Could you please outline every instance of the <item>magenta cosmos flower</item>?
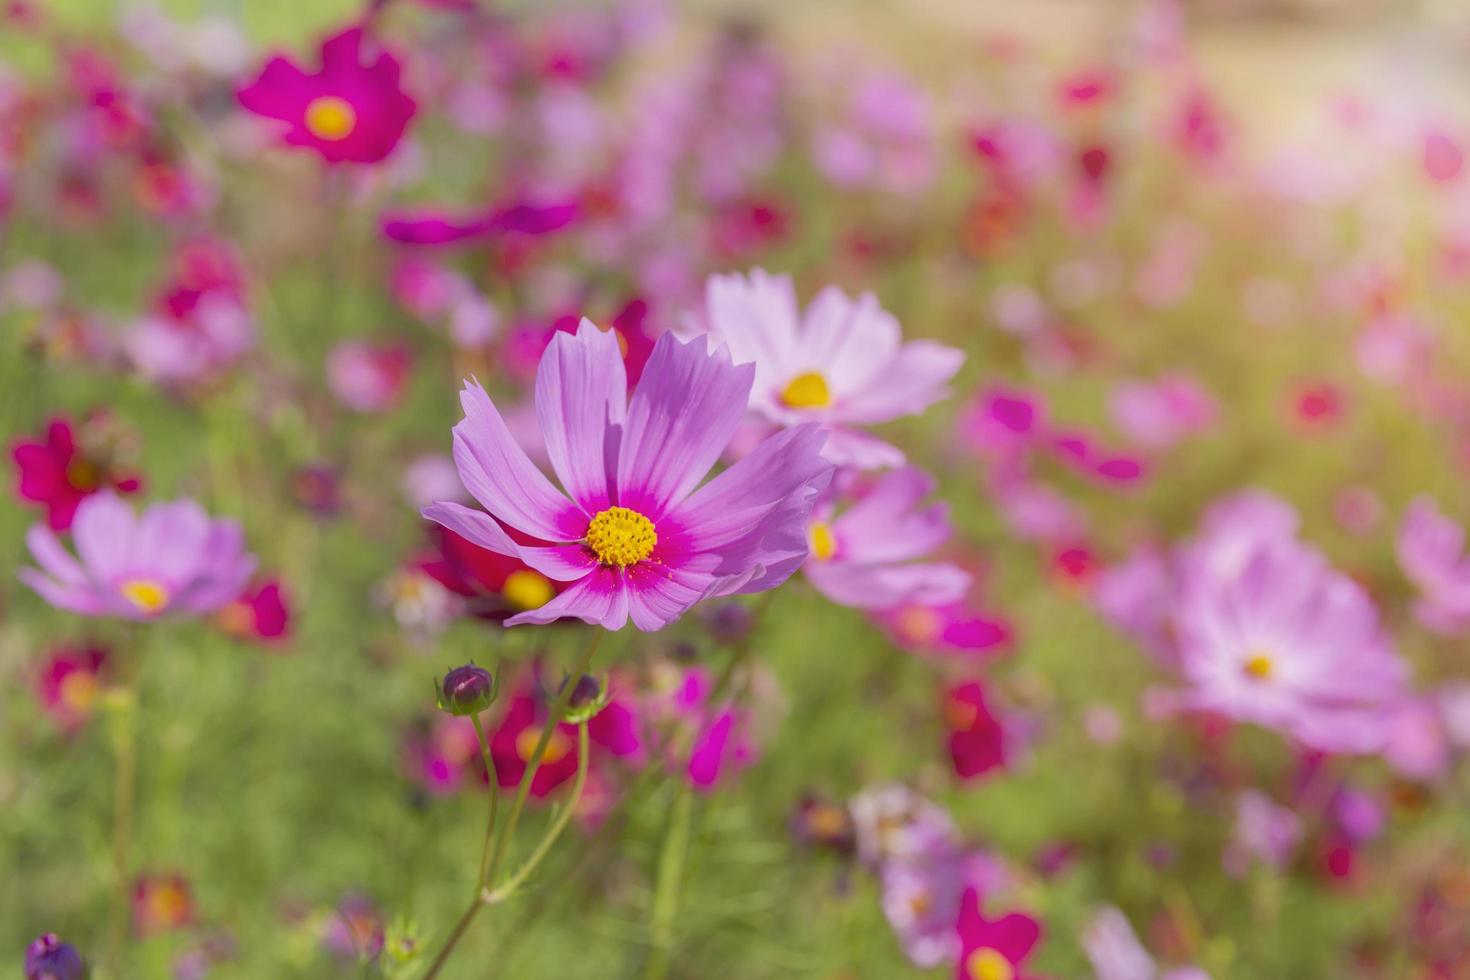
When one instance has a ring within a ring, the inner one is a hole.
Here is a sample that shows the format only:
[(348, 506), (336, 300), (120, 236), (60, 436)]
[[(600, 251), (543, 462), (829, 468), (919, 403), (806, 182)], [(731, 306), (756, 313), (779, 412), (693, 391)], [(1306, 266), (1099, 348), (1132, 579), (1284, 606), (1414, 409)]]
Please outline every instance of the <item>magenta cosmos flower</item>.
[(40, 569), (22, 569), (20, 578), (52, 606), (81, 614), (146, 621), (171, 613), (206, 614), (222, 608), (238, 596), (255, 568), (255, 559), (244, 550), (243, 533), (233, 521), (212, 521), (198, 504), (187, 499), (152, 505), (139, 517), (111, 491), (102, 491), (81, 502), (71, 529), (78, 557), (74, 557), (48, 528), (36, 524), (27, 534), (27, 544)]
[(236, 93), (241, 106), (254, 114), (286, 124), (281, 138), (289, 145), (314, 149), (327, 163), (376, 163), (388, 156), (399, 143), (417, 107), (400, 85), (400, 62), (359, 27), (353, 27), (322, 42), (320, 70), (310, 74), (282, 56), (270, 58), (258, 77)]
[(584, 320), (576, 334), (556, 333), (541, 360), (535, 383), (536, 412), (551, 463), (566, 492), (557, 489), (530, 460), (481, 386), (468, 382), (460, 398), (466, 418), (454, 428), (453, 455), (462, 482), (489, 515), (449, 501), (430, 504), (423, 515), (488, 550), (516, 557), (551, 580), (572, 583), (551, 602), (507, 619), (507, 625), (550, 622), (567, 616), (615, 630), (631, 620), (641, 631), (659, 630), (703, 598), (768, 590), (787, 579), (807, 556), (806, 525), (815, 498), (831, 474), (820, 453), (825, 434), (815, 425), (798, 426), (768, 438), (741, 460), (703, 485), (698, 485), (729, 443), (746, 411), (755, 367), (733, 365), (726, 350), (708, 351), (703, 337), (682, 344), (669, 334), (659, 339), (630, 400), (617, 337)]
[(899, 465), (905, 458), (897, 448), (853, 427), (877, 424), (920, 412), (949, 395), (947, 384), (965, 360), (962, 351), (925, 340), (903, 343), (899, 323), (870, 293), (853, 300), (832, 286), (821, 291), (803, 314), (798, 307), (791, 279), (754, 270), (748, 278), (737, 275), (712, 276), (706, 285), (705, 328), (728, 345), (736, 363), (754, 362), (755, 374), (750, 409), (770, 422), (783, 427), (816, 420), (831, 429), (825, 455), (835, 462), (867, 468)]

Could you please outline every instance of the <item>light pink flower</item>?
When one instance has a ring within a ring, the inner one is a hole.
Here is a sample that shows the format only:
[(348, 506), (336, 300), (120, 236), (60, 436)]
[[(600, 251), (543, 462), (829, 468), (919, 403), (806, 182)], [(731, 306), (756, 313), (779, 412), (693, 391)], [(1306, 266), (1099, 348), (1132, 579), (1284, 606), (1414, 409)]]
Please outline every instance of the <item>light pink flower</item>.
[(139, 517), (111, 491), (103, 491), (84, 500), (78, 507), (71, 530), (78, 558), (67, 551), (53, 532), (43, 525), (32, 526), (26, 542), (40, 569), (22, 568), (19, 578), (53, 606), (84, 615), (148, 621), (173, 613), (207, 614), (227, 605), (240, 594), (256, 565), (255, 559), (244, 550), (243, 534), (236, 522), (211, 520), (199, 505), (188, 499), (152, 505)]
[(963, 364), (963, 352), (925, 339), (903, 343), (898, 320), (882, 309), (870, 293), (853, 300), (834, 287), (823, 289), (802, 314), (790, 278), (754, 270), (749, 276), (715, 275), (707, 283), (703, 328), (727, 344), (736, 363), (753, 362), (755, 371), (750, 408), (768, 421), (782, 427), (815, 421), (832, 429), (825, 453), (832, 461), (866, 468), (898, 465), (905, 458), (898, 449), (856, 429), (920, 412), (948, 395), (947, 383)]
[(1420, 497), (1413, 501), (1406, 512), (1397, 537), (1397, 553), (1400, 566), (1419, 591), (1420, 597), (1414, 608), (1414, 616), (1426, 628), (1442, 634), (1455, 635), (1470, 627), (1470, 555), (1465, 555), (1465, 529), (1442, 513), (1430, 498)]
[(860, 608), (883, 609), (910, 603), (939, 605), (959, 600), (970, 586), (970, 575), (951, 563), (918, 561), (946, 542), (951, 534), (947, 504), (935, 503), (920, 507), (921, 501), (936, 488), (932, 478), (915, 468), (903, 468), (885, 474), (838, 513), (836, 501), (829, 500), (815, 507), (809, 532), (812, 547), (804, 569), (807, 580), (831, 601)]

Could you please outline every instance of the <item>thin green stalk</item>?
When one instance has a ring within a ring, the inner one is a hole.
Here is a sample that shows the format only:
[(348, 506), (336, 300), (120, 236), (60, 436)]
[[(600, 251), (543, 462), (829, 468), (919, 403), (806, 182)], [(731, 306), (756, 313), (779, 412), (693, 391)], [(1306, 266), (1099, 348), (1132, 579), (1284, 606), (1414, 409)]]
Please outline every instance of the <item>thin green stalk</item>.
[[(563, 686), (559, 698), (549, 713), (538, 741), (519, 784), (515, 800), (507, 820), (496, 832), (488, 868), (484, 867), (484, 846), (482, 845), (482, 870), (477, 878), (476, 889), (472, 899), (422, 980), (435, 980), (478, 912), (486, 903), (487, 896), (486, 885), (493, 882), (508, 850), (509, 843), (529, 795), (531, 785), (539, 769), (555, 728), (564, 717), (578, 678), (588, 670), (603, 633), (600, 629), (594, 632), (578, 666)], [(588, 753), (584, 750), (578, 765), (584, 765)], [(481, 737), (482, 751), (488, 754), (485, 740)], [(492, 785), (492, 793), (498, 794), (498, 785)], [(491, 833), (487, 828), (487, 843)]]
[(489, 784), (489, 809), (486, 829), (482, 844), (482, 850), (477, 879), (476, 894), (486, 885), (491, 841), (493, 837), (497, 820), (500, 791), (497, 772), (494, 764), (489, 741), (485, 734), (478, 714), (470, 716), (476, 732)]
[(136, 723), (137, 701), (136, 688), (130, 672), (125, 670), (121, 685), (111, 692), (108, 699), (108, 707), (111, 714), (111, 738), (114, 760), (113, 824), (112, 831), (113, 900), (110, 912), (107, 949), (109, 976), (122, 977), (121, 961), (123, 944), (129, 915), (130, 893), (129, 855), (131, 846), (137, 765), (136, 742)]
[(570, 674), (556, 703), (548, 715), (533, 753), (521, 780), (507, 821), (498, 834), (487, 877), (488, 881), (493, 882), (503, 862), (510, 845), (511, 839), (527, 800), (533, 780), (541, 765), (545, 751), (557, 726), (565, 714), (577, 681), (589, 668), (603, 631), (599, 629), (595, 631), (578, 667)]
[(590, 751), (588, 723), (582, 720), (578, 727), (578, 767), (571, 792), (557, 816), (531, 854), (518, 870), (505, 882), (484, 894), (484, 903), (495, 904), (511, 897), (543, 859), (566, 827), (582, 795), (589, 767)]
[(664, 980), (668, 972), (673, 936), (673, 925), (690, 835), (693, 798), (692, 789), (688, 781), (681, 781), (678, 787), (660, 859), (650, 921), (650, 937), (651, 951), (645, 976), (647, 980)]

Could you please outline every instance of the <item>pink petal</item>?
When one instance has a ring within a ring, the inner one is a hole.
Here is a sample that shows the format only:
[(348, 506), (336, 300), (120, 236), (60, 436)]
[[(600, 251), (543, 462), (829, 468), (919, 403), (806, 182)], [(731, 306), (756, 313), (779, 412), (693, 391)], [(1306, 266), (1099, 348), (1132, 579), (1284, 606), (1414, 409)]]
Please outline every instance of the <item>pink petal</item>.
[(437, 502), (422, 509), (422, 516), (443, 526), (478, 546), (500, 554), (518, 558), (537, 571), (556, 581), (573, 581), (587, 575), (597, 564), (592, 555), (580, 544), (574, 544), (544, 547), (517, 544), (504, 530), (498, 522), (488, 515), (453, 502)]
[(619, 459), (617, 480), (620, 503), (656, 521), (697, 486), (732, 438), (746, 410), (755, 370), (753, 365), (734, 366), (726, 349), (708, 353), (704, 336), (682, 344), (670, 333), (658, 339), (631, 401)]
[(964, 361), (963, 351), (933, 342), (920, 340), (905, 344), (888, 367), (862, 391), (845, 400), (841, 407), (840, 416), (844, 421), (871, 424), (888, 421), (903, 415), (919, 413), (948, 395), (947, 382), (958, 372)]
[(616, 463), (618, 432), (626, 414), (627, 386), (625, 369), (615, 333), (601, 330), (584, 317), (576, 335), (557, 331), (542, 357), (535, 381), (535, 403), (551, 464), (569, 495), (591, 515), (608, 507), (611, 500), (609, 477)]
[(467, 382), (460, 398), (466, 417), (454, 427), (453, 455), (461, 479), (472, 496), (497, 519), (529, 535), (548, 541), (574, 541), (584, 536), (589, 518), (550, 483), (516, 442), (484, 389), (477, 382)]
[(85, 586), (87, 582), (86, 572), (72, 555), (64, 548), (55, 534), (44, 525), (33, 525), (26, 534), (26, 542), (31, 553), (44, 572), (63, 584), (71, 586)]
[(521, 613), (506, 620), (507, 627), (525, 624), (546, 624), (562, 618), (575, 618), (611, 630), (620, 629), (627, 622), (629, 610), (628, 593), (621, 573), (608, 568), (598, 567), (541, 607)]

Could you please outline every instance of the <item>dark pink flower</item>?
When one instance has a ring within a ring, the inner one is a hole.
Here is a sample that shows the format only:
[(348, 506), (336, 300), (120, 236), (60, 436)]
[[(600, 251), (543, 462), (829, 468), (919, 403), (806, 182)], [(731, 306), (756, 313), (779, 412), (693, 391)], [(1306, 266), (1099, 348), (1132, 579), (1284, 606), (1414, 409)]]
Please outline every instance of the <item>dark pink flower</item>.
[(235, 599), (217, 612), (217, 623), (227, 632), (240, 638), (264, 642), (282, 641), (289, 636), (291, 616), (285, 593), (279, 580), (268, 579), (250, 585)]
[(352, 27), (322, 42), (320, 68), (311, 74), (280, 55), (269, 60), (258, 77), (236, 93), (242, 107), (255, 114), (284, 124), (282, 139), (289, 145), (315, 150), (327, 163), (376, 163), (387, 157), (400, 142), (416, 110), (416, 102), (401, 89), (399, 60), (360, 27)]
[(36, 678), (36, 695), (43, 709), (65, 731), (75, 730), (90, 718), (102, 689), (108, 658), (104, 650), (94, 647), (61, 647), (50, 652)]
[(16, 495), (21, 499), (42, 505), (47, 513), (47, 523), (54, 530), (61, 531), (70, 527), (78, 505), (87, 497), (107, 487), (124, 494), (136, 492), (142, 485), (138, 476), (121, 468), (104, 453), (94, 450), (90, 452), (77, 444), (77, 432), (70, 421), (62, 416), (49, 421), (43, 436), (18, 440), (13, 444), (12, 455), (17, 471)]
[(957, 980), (1025, 980), (1021, 968), (1039, 942), (1042, 932), (1041, 924), (1035, 919), (1020, 913), (1011, 913), (994, 920), (986, 919), (980, 908), (979, 890), (970, 887), (963, 897), (957, 927), (961, 943), (961, 952), (956, 976)]

